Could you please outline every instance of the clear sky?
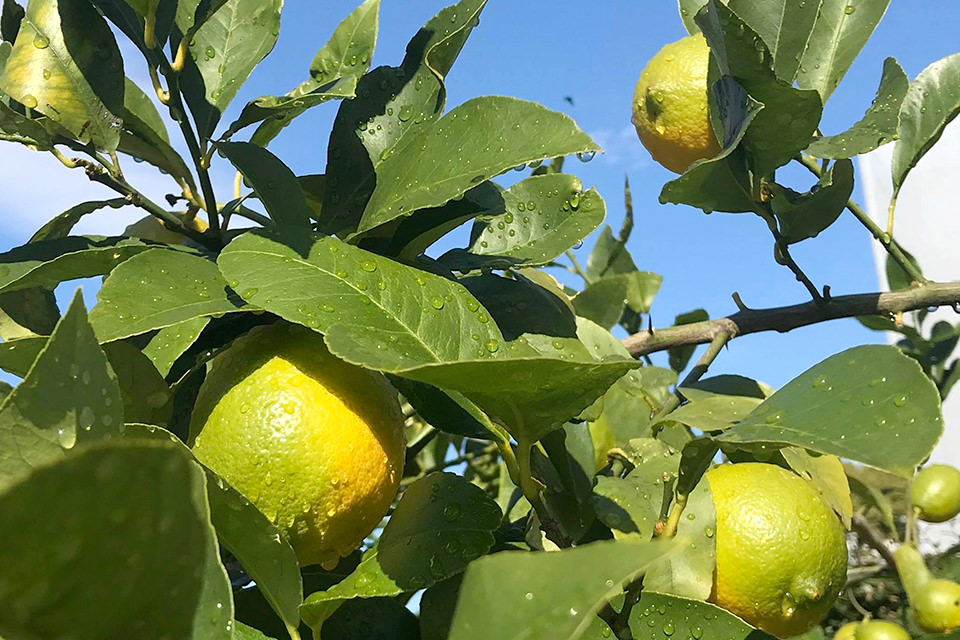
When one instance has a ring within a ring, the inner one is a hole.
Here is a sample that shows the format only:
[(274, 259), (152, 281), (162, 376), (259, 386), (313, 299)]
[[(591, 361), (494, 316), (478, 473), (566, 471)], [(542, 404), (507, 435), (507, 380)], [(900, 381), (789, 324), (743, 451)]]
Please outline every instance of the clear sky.
[[(659, 189), (673, 175), (652, 162), (637, 140), (630, 122), (630, 104), (635, 82), (646, 60), (665, 44), (685, 35), (673, 0), (604, 0), (596, 3), (571, 0), (491, 0), (448, 79), (448, 109), (474, 96), (494, 94), (516, 96), (567, 112), (608, 152), (585, 164), (570, 160), (567, 170), (580, 176), (587, 186), (595, 185), (607, 201), (609, 222), (617, 228), (623, 215), (622, 178), (630, 176), (637, 224), (630, 246), (639, 268), (663, 274), (664, 283), (653, 309), (654, 326), (669, 326), (676, 314), (703, 306), (714, 318), (736, 310), (729, 295), (737, 290), (747, 305), (755, 308), (806, 301), (807, 294), (787, 270), (773, 262), (769, 234), (761, 220), (749, 214), (707, 216), (694, 209), (658, 204)], [(873, 98), (885, 56), (895, 56), (911, 77), (933, 61), (960, 49), (957, 0), (893, 0), (887, 16), (827, 106), (823, 130), (834, 134), (858, 120)], [(113, 196), (102, 187), (88, 184), (79, 172), (68, 172), (51, 158), (6, 144), (0, 146), (0, 247), (25, 242), (34, 228), (77, 201)], [(830, 323), (784, 335), (764, 334), (736, 339), (714, 365), (713, 373), (736, 372), (779, 386), (828, 355), (850, 346), (883, 339), (851, 320)], [(262, 94), (287, 92), (306, 77), (309, 62), (340, 20), (351, 11), (359, 0), (286, 0), (278, 46), (247, 83), (224, 120), (228, 123), (245, 101)], [(867, 233), (848, 214), (819, 237), (796, 246), (795, 257), (818, 285), (829, 284), (835, 294), (874, 291), (878, 286)], [(270, 146), (298, 174), (324, 172), (327, 137), (337, 108), (333, 102), (310, 111)], [(379, 41), (373, 65), (399, 64), (409, 37), (444, 4), (443, 0), (383, 0)], [(136, 215), (108, 210), (77, 227), (82, 232), (119, 233)], [(124, 166), (130, 180), (158, 198), (166, 191), (162, 177), (129, 161)], [(221, 164), (213, 173), (223, 200), (231, 193), (232, 173)], [(145, 75), (142, 64), (131, 55), (126, 72), (141, 83)], [(813, 184), (803, 173), (791, 172), (800, 191)], [(85, 292), (91, 304), (96, 283), (88, 283)], [(589, 238), (582, 253), (593, 244)]]

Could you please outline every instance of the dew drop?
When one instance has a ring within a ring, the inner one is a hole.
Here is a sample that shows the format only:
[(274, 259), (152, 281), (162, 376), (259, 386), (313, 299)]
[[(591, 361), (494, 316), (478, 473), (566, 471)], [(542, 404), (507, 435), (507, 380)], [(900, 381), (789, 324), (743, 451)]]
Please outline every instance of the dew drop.
[(373, 272), (377, 270), (377, 265), (375, 261), (367, 259), (369, 260), (364, 260), (360, 262), (360, 267), (363, 271), (368, 272)]
[(433, 296), (430, 300), (430, 304), (434, 309), (439, 310), (443, 309), (445, 305), (444, 299), (440, 296)]

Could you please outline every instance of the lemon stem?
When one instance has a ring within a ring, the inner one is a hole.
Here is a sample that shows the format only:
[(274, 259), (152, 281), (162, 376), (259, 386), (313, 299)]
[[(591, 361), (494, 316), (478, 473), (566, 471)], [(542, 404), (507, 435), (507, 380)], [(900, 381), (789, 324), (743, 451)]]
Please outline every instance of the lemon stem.
[(660, 534), (654, 534), (659, 537), (670, 538), (676, 536), (681, 516), (687, 504), (688, 494), (679, 493), (676, 497), (665, 525)]
[(297, 628), (291, 625), (287, 624), (286, 627), (288, 634), (292, 640), (301, 640), (301, 637)]
[[(547, 515), (540, 493), (542, 486), (532, 475), (531, 466), (531, 452), (534, 444), (524, 441), (519, 441), (516, 450), (516, 458), (519, 475), (519, 485), (525, 497), (538, 514), (542, 515), (541, 522)], [(510, 466), (508, 462), (508, 471)]]

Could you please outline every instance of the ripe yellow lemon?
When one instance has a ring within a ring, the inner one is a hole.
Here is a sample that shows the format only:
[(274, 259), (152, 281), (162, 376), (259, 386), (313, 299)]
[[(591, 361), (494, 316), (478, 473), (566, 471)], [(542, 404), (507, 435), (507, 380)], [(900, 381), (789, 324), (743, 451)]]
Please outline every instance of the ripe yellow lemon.
[[(171, 244), (181, 244), (187, 241), (187, 236), (167, 227), (162, 221), (152, 215), (148, 215), (125, 228), (123, 235), (127, 237), (149, 240)], [(187, 222), (194, 229), (201, 232), (206, 231), (209, 225), (205, 220), (195, 217)]]
[(830, 507), (810, 484), (798, 476), (778, 466), (759, 462), (717, 466), (706, 474), (713, 497), (717, 520), (716, 545), (717, 563), (711, 601), (739, 616), (751, 624), (778, 637), (798, 635), (812, 628), (831, 607), (846, 581), (847, 549), (843, 527)]
[(901, 627), (891, 622), (874, 620), (868, 620), (861, 622), (850, 622), (839, 629), (833, 640), (910, 640), (909, 634)]
[(948, 633), (960, 627), (960, 584), (949, 580), (939, 579), (932, 579), (922, 584), (913, 594), (908, 594), (910, 605), (915, 621), (920, 628), (929, 633)]
[(343, 362), (329, 353), (320, 335), (305, 328), (283, 325), (254, 328), (216, 358), (201, 388), (191, 420), (191, 433), (196, 435), (193, 449), (196, 457), (250, 499), (289, 539), (302, 565), (321, 564), (330, 567), (354, 549), (382, 520), (398, 490), (404, 459), (403, 421), (397, 394), (382, 375)]
[(911, 484), (910, 495), (912, 504), (919, 509), (919, 518), (929, 522), (944, 522), (953, 518), (960, 512), (960, 470), (948, 465), (936, 464), (925, 467), (917, 473)]
[(702, 34), (696, 34), (666, 45), (649, 61), (639, 77), (633, 100), (633, 121), (640, 140), (656, 161), (671, 171), (682, 173), (695, 161), (717, 155), (721, 151), (709, 118), (707, 81), (709, 62), (709, 48)]

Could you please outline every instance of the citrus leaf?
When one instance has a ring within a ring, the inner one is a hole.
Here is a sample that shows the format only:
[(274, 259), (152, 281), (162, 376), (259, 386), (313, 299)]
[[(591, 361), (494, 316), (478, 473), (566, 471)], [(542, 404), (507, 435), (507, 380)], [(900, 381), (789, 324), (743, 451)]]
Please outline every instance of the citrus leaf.
[(397, 376), (389, 376), (391, 383), (417, 411), (418, 415), (435, 428), (443, 432), (475, 439), (509, 441), (509, 436), (502, 427), (491, 421), (476, 405), (459, 393), (452, 391), (445, 391), (436, 387)]
[(649, 311), (653, 299), (662, 284), (662, 276), (649, 272), (636, 271), (602, 278), (590, 284), (572, 300), (578, 315), (592, 320), (608, 330), (619, 322), (625, 308), (630, 307), (635, 313), (645, 313)]
[(219, 260), (222, 273), (245, 300), (291, 321), (327, 333), (334, 324), (345, 323), (364, 335), (365, 351), (376, 351), (376, 361), (363, 359), (365, 364), (390, 371), (422, 364), (472, 358), (480, 351), (484, 357), (494, 358), (503, 343), (502, 335), (487, 313), (462, 285), (370, 253), (330, 237), (312, 237), (302, 234), (283, 239), (258, 231), (239, 236), (221, 254)]
[(747, 131), (764, 106), (751, 98), (740, 84), (732, 77), (722, 77), (711, 85), (711, 108), (717, 113), (723, 134), (723, 149), (717, 156), (693, 163), (681, 176), (665, 184), (659, 196), (660, 203), (685, 204), (699, 208), (706, 212), (721, 211), (734, 213), (752, 211), (756, 208), (750, 190), (750, 182), (742, 152), (738, 150)]
[(447, 640), (453, 615), (458, 601), (460, 587), (462, 583), (462, 575), (458, 575), (438, 583), (425, 590), (420, 602), (420, 634), (422, 640)]
[[(682, 347), (676, 347), (668, 350), (668, 358), (671, 369), (678, 373), (685, 369), (696, 350), (696, 346), (684, 346)], [(709, 315), (704, 309), (697, 309), (689, 312), (678, 314), (675, 318), (674, 326), (680, 326), (705, 321), (709, 319)]]
[(327, 157), (325, 202), (336, 204), (320, 221), (320, 230), (330, 234), (355, 230), (378, 181), (379, 166), (391, 155), (406, 146), (443, 113), (446, 95), (443, 81), (478, 20), (487, 0), (461, 0), (442, 10), (423, 27), (408, 44), (405, 57), (400, 67), (380, 67), (360, 78), (357, 88), (357, 98), (341, 103), (330, 138)]
[(48, 339), (46, 336), (34, 336), (5, 340), (0, 343), (0, 368), (17, 377), (25, 377), (36, 358), (47, 343)]
[(0, 405), (0, 485), (6, 486), (36, 467), (59, 458), (77, 443), (105, 437), (118, 433), (123, 421), (123, 406), (117, 380), (95, 338), (78, 290), (69, 308), (33, 362), (23, 381)]
[(417, 617), (396, 598), (372, 598), (364, 599), (346, 600), (323, 626), (324, 637), (336, 638), (342, 640), (366, 640), (370, 638), (389, 638), (389, 640), (420, 640)]
[(909, 87), (909, 80), (902, 68), (894, 58), (886, 58), (884, 65), (881, 80), (876, 96), (863, 118), (846, 131), (836, 135), (824, 137), (814, 141), (806, 151), (815, 157), (836, 159), (849, 158), (866, 153), (892, 141), (896, 138), (899, 126), (901, 105)]
[(107, 342), (165, 328), (193, 318), (245, 310), (244, 302), (226, 285), (214, 262), (185, 253), (158, 249), (143, 253), (124, 263), (108, 276), (97, 293), (98, 303), (91, 311), (91, 321), (101, 342)]
[(752, 379), (737, 375), (724, 374), (716, 376), (705, 378), (693, 383), (680, 387), (681, 394), (689, 401), (694, 402), (718, 395), (751, 398), (764, 399), (773, 393), (773, 389), (767, 385)]
[(253, 628), (238, 621), (234, 623), (234, 636), (235, 640), (276, 640)]
[(261, 147), (251, 143), (220, 142), (216, 144), (217, 150), (237, 168), (251, 184), (268, 213), (280, 228), (300, 228), (304, 231), (309, 231), (310, 211), (302, 190), (294, 173), (272, 153)]
[(564, 174), (550, 174), (528, 178), (503, 192), (504, 212), (495, 216), (482, 216), (474, 223), (470, 252), (480, 255), (500, 255), (519, 260), (524, 264), (539, 265), (551, 261), (595, 230), (605, 217), (606, 209), (604, 201), (594, 189), (583, 192), (582, 184), (578, 178)]
[(826, 501), (840, 517), (846, 529), (850, 530), (853, 511), (850, 487), (843, 465), (837, 457), (832, 455), (822, 455), (816, 456), (809, 454), (806, 450), (796, 447), (788, 447), (780, 450), (782, 455), (790, 467), (799, 475), (812, 484)]
[[(199, 135), (204, 139), (211, 136), (223, 112), (232, 100), (257, 64), (272, 50), (278, 36), (282, 0), (226, 0), (226, 2), (208, 3), (220, 6), (204, 20), (191, 41), (190, 54), (181, 77), (181, 84), (187, 103), (195, 118)], [(191, 12), (178, 10), (177, 24), (184, 33), (183, 17)]]
[(612, 228), (606, 224), (601, 231), (587, 260), (586, 269), (587, 280), (592, 282), (609, 275), (615, 275), (634, 272), (638, 270), (630, 254), (621, 238), (613, 236)]
[(745, 134), (752, 169), (757, 174), (764, 175), (788, 162), (809, 145), (819, 124), (822, 111), (821, 97), (815, 91), (796, 89), (790, 81), (778, 79), (771, 66), (771, 53), (761, 38), (732, 8), (716, 0), (710, 0), (696, 18), (722, 72), (736, 79), (752, 99), (765, 107), (756, 113)]
[(446, 473), (433, 473), (417, 481), (406, 490), (376, 546), (365, 554), (358, 569), (331, 589), (309, 595), (300, 609), (303, 619), (317, 631), (343, 600), (359, 597), (364, 598), (395, 595), (424, 588), (464, 571), (468, 564), (487, 552), (494, 542), (494, 532), (500, 524), (501, 514), (499, 507), (483, 491), (460, 476)]
[(900, 109), (899, 139), (895, 147), (893, 157), (893, 179), (895, 192), (898, 192), (910, 171), (939, 139), (945, 127), (960, 114), (960, 52), (939, 60), (926, 68), (911, 83)]
[(60, 313), (54, 294), (51, 290), (35, 287), (0, 294), (0, 339), (8, 340), (37, 335), (49, 335), (60, 318)]
[[(146, 45), (144, 38), (145, 34), (144, 20), (126, 0), (90, 0), (91, 4), (105, 17), (117, 27), (142, 53), (147, 53), (151, 50)], [(156, 43), (161, 46), (166, 42), (172, 27), (173, 19), (177, 6), (177, 0), (159, 0), (155, 11), (156, 15), (154, 27), (154, 34)], [(153, 2), (153, 0), (132, 0), (136, 2)]]
[[(0, 497), (4, 517), (0, 526), (0, 557), (4, 566), (0, 586), (4, 604), (0, 609), (0, 630), (9, 637), (71, 637), (81, 640), (95, 640), (128, 636), (194, 638), (195, 617), (202, 619), (203, 638), (231, 638), (232, 610), (229, 581), (220, 563), (209, 522), (203, 475), (187, 455), (170, 444), (113, 442), (80, 448), (55, 464), (39, 468)], [(219, 575), (198, 570), (209, 562), (219, 568)], [(222, 597), (220, 609), (208, 597), (216, 592)]]
[(516, 280), (492, 274), (464, 277), (459, 280), (477, 299), (490, 314), (503, 333), (505, 339), (513, 340), (525, 333), (531, 333), (563, 337), (575, 337), (577, 333), (576, 317), (567, 304), (551, 291), (514, 272)]
[(753, 628), (739, 618), (723, 609), (697, 599), (688, 599), (644, 590), (638, 603), (631, 610), (629, 624), (636, 637), (645, 637), (652, 629), (655, 637), (659, 637), (661, 633), (666, 637), (689, 638), (723, 638), (727, 640), (775, 640), (772, 636)]
[[(276, 527), (247, 499), (212, 471), (196, 462), (204, 470), (207, 480), (206, 487), (210, 510), (210, 518), (221, 544), (237, 558), (275, 612), (289, 627), (296, 628), (299, 623), (298, 608), (302, 600), (302, 585), (296, 555), (288, 542), (282, 538)], [(193, 459), (193, 455), (175, 435), (159, 427), (143, 424), (126, 424), (124, 430), (124, 438), (172, 442)]]
[(244, 109), (237, 121), (232, 123), (223, 137), (228, 138), (242, 127), (265, 119), (251, 139), (253, 143), (264, 146), (295, 118), (310, 108), (332, 99), (354, 97), (358, 78), (367, 72), (376, 45), (380, 0), (366, 0), (340, 23), (328, 42), (316, 55), (310, 67), (310, 78), (283, 96), (262, 96), (250, 102)]
[(144, 251), (162, 246), (131, 238), (92, 236), (83, 237), (70, 236), (27, 244), (13, 249), (0, 255), (0, 292), (40, 287), (50, 289), (65, 281), (91, 277), (108, 273), (125, 260)]
[(821, 102), (825, 104), (882, 18), (891, 0), (822, 0), (818, 17), (808, 40), (807, 47), (802, 56), (796, 79), (797, 85), (803, 89), (814, 89), (821, 95)]
[(63, 238), (69, 235), (73, 228), (83, 216), (107, 207), (115, 209), (120, 208), (128, 204), (125, 198), (117, 198), (103, 201), (91, 201), (82, 203), (68, 209), (51, 220), (33, 234), (28, 243), (34, 243), (42, 241)]
[(107, 23), (88, 1), (81, 0), (32, 0), (29, 4), (13, 49), (0, 80), (0, 90), (27, 107), (43, 114), (74, 135), (82, 143), (91, 142), (100, 149), (113, 152), (119, 144), (124, 90), (123, 64), (119, 49)]
[(492, 637), (501, 640), (553, 640), (557, 638), (577, 638), (586, 630), (595, 614), (607, 601), (620, 593), (624, 584), (642, 574), (652, 562), (681, 546), (675, 541), (661, 541), (641, 543), (624, 541), (601, 541), (553, 553), (506, 552), (486, 557), (470, 566), (465, 576), (450, 634), (450, 640), (485, 640)]
[(761, 403), (763, 399), (737, 396), (716, 395), (690, 402), (667, 415), (660, 421), (674, 421), (704, 431), (713, 431), (724, 430), (745, 417)]
[(6, 41), (11, 43), (15, 41), (25, 13), (24, 9), (14, 0), (3, 0), (2, 7), (2, 11), (0, 11), (0, 40)]
[(818, 182), (811, 191), (802, 194), (776, 184), (768, 184), (767, 188), (770, 195), (770, 206), (778, 220), (782, 236), (788, 244), (793, 244), (816, 236), (836, 221), (845, 208), (854, 188), (854, 172), (853, 163), (847, 158), (834, 163)]
[(603, 414), (615, 436), (618, 446), (624, 447), (631, 439), (650, 435), (651, 414), (665, 402), (670, 393), (669, 387), (677, 382), (677, 374), (671, 370), (650, 366), (646, 366), (629, 373), (618, 380), (603, 396)]
[[(538, 104), (507, 97), (489, 96), (473, 99), (454, 109), (434, 124), (428, 127), (402, 148), (390, 153), (377, 168), (376, 186), (364, 210), (358, 229), (362, 233), (423, 208), (439, 206), (486, 180), (516, 166), (563, 155), (602, 151), (568, 116), (549, 110)], [(495, 146), (488, 138), (490, 131), (509, 131), (499, 137)]]
[(684, 549), (655, 562), (648, 570), (644, 578), (644, 588), (661, 593), (701, 600), (705, 600), (710, 596), (713, 585), (716, 560), (715, 534), (716, 528), (716, 514), (708, 482), (700, 482), (689, 496), (677, 529), (677, 535), (687, 538), (691, 541)]
[(168, 385), (147, 356), (134, 346), (126, 342), (118, 341), (102, 346), (112, 369), (118, 379), (123, 405), (123, 418), (125, 422), (130, 422), (167, 425), (170, 419), (172, 394)]
[(821, 453), (834, 455), (881, 469), (905, 477), (912, 477), (915, 467), (927, 458), (943, 431), (939, 393), (914, 360), (902, 354), (896, 347), (871, 345), (853, 348), (832, 356), (803, 373), (774, 394), (743, 420), (716, 438), (722, 443), (769, 443), (797, 446)]
[(151, 360), (161, 375), (166, 376), (169, 372), (177, 358), (183, 354), (197, 339), (210, 320), (210, 317), (196, 317), (178, 323), (159, 330), (143, 349), (143, 353)]

